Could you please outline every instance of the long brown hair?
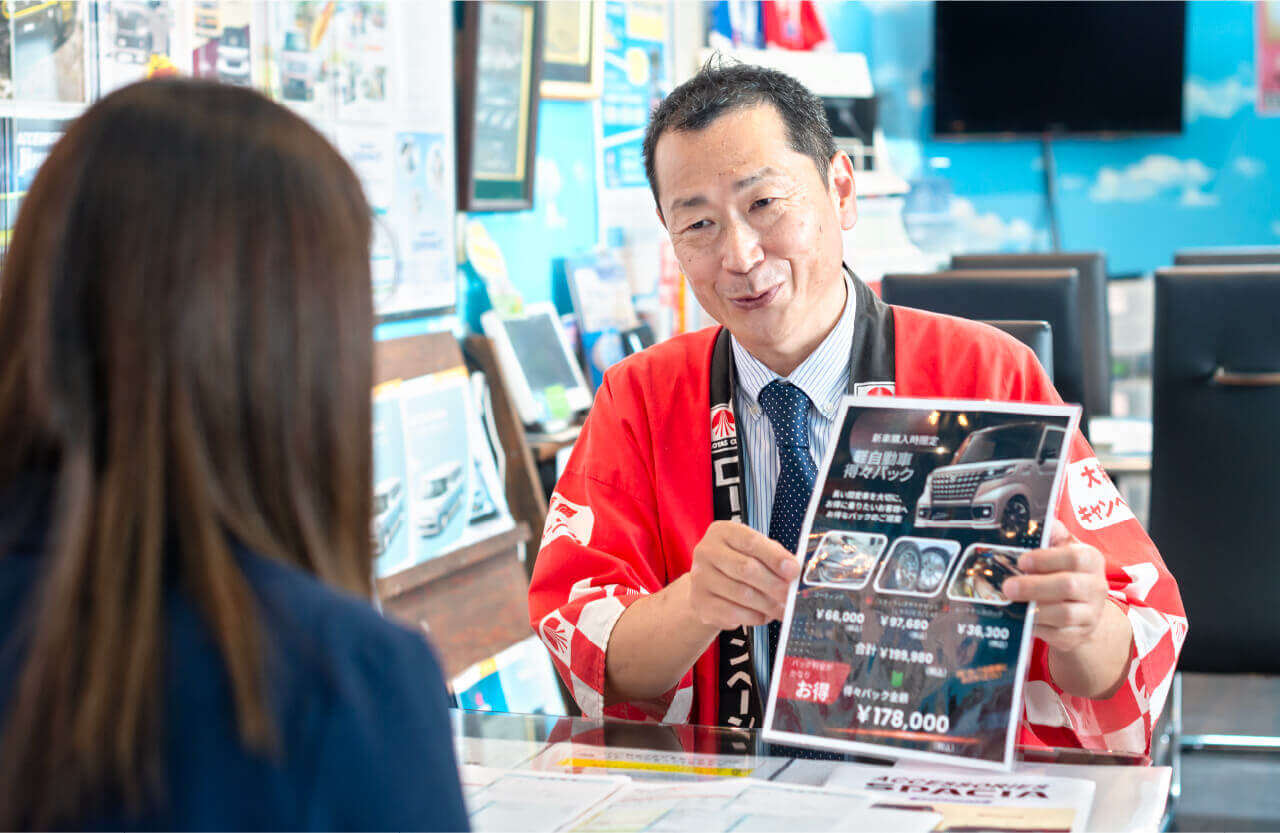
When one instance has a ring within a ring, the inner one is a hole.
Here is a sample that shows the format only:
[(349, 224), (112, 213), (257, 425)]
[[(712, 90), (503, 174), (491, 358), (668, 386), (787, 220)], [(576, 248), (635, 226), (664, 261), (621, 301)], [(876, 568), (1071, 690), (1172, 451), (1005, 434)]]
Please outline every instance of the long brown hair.
[(249, 90), (177, 79), (143, 82), (110, 94), (88, 109), (55, 145), (24, 200), (0, 281), (0, 486), (32, 471), (46, 473), (52, 497), (51, 531), (23, 629), (23, 664), (5, 721), (0, 749), (0, 830), (58, 825), (111, 801), (140, 812), (162, 786), (161, 733), (165, 589), (176, 581), (201, 612), (225, 663), (244, 745), (267, 753), (276, 738), (266, 702), (260, 626), (253, 595), (234, 557), (231, 543), (303, 568), (331, 584), (368, 596), (370, 587), (372, 317), (369, 272), (370, 211), (353, 171), (319, 134), (294, 114)]

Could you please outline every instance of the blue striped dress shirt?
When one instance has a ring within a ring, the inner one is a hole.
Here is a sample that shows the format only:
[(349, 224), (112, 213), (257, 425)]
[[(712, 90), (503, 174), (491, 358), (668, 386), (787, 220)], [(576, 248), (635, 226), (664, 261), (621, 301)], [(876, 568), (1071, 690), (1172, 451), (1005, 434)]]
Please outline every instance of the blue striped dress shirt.
[[(747, 524), (767, 535), (780, 462), (771, 426), (758, 401), (759, 392), (773, 380), (782, 378), (749, 353), (734, 337), (732, 345), (737, 374), (737, 385), (735, 405), (738, 434), (743, 461)], [(851, 284), (846, 276), (846, 304), (833, 329), (813, 352), (785, 380), (801, 389), (809, 397), (808, 429), (810, 453), (819, 471), (834, 429), (838, 407), (848, 388), (856, 298)], [(754, 631), (754, 652), (762, 699), (767, 697), (770, 664), (768, 654), (767, 627), (756, 627)]]

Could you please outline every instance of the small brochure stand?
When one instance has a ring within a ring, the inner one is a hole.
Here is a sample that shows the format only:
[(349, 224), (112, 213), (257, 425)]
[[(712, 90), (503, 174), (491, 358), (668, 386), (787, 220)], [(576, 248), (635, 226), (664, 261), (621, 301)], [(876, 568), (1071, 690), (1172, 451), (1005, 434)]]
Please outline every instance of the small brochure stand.
[[(447, 676), (452, 676), (528, 637), (527, 582), (522, 551), (530, 536), (530, 527), (517, 516), (513, 527), (377, 579), (377, 590), (385, 613), (427, 633), (440, 656)], [(375, 350), (375, 382), (384, 383), (400, 379), (411, 379), (464, 367), (462, 353), (451, 333), (436, 333), (377, 343)]]

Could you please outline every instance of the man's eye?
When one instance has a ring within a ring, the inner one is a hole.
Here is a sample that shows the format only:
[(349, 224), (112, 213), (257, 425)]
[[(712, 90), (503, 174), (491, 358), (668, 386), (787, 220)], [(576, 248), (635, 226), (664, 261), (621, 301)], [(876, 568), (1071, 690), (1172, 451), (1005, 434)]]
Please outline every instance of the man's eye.
[(775, 198), (762, 198), (755, 200), (752, 204), (752, 208), (760, 208), (769, 206), (775, 202)]
[(710, 225), (710, 221), (704, 219), (697, 221), (686, 228), (689, 231), (696, 231), (707, 227)]

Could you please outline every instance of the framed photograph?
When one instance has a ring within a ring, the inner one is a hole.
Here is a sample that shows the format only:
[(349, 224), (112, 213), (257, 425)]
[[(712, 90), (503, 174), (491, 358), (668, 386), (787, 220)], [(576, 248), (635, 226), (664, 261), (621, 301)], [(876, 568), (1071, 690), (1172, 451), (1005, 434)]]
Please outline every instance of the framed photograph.
[(543, 7), (532, 0), (482, 0), (458, 4), (457, 99), (458, 209), (464, 211), (529, 210), (533, 203), (537, 117), (541, 81)]
[(604, 28), (604, 0), (548, 0), (545, 5), (545, 31), (541, 93), (545, 98), (578, 99), (599, 98), (602, 92), (603, 60), (602, 35)]

